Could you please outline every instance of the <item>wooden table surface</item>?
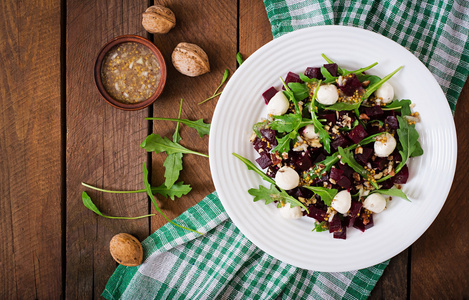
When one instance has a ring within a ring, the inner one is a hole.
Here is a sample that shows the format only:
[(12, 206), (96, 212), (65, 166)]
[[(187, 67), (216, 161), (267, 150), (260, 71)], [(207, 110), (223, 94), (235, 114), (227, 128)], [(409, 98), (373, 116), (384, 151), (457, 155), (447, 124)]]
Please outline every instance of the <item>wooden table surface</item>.
[[(211, 120), (218, 99), (196, 105), (216, 89), (226, 68), (233, 72), (237, 69), (236, 53), (241, 52), (245, 58), (273, 38), (262, 0), (159, 1), (172, 9), (177, 17), (177, 26), (166, 35), (150, 35), (141, 26), (141, 14), (153, 1), (47, 0), (27, 1), (5, 0), (0, 2), (0, 99), (1, 103), (0, 134), (0, 229), (2, 233), (0, 248), (0, 299), (48, 299), (53, 298), (86, 299), (99, 298), (107, 281), (117, 265), (109, 254), (109, 241), (116, 233), (127, 232), (142, 240), (166, 222), (161, 216), (137, 220), (112, 220), (99, 217), (84, 207), (81, 198), (82, 182), (113, 189), (142, 189), (142, 162), (150, 166), (152, 185), (162, 184), (164, 154), (150, 155), (138, 146), (150, 132), (170, 137), (175, 129), (175, 123), (159, 121), (145, 121), (144, 117), (177, 117), (179, 99), (184, 98), (182, 118)], [(460, 299), (469, 297), (469, 201), (466, 190), (469, 177), (468, 147), (469, 129), (466, 123), (469, 112), (469, 85), (467, 82), (459, 99), (455, 117), (458, 140), (458, 163), (452, 189), (440, 214), (424, 235), (405, 251), (393, 258), (373, 292), (371, 299)], [(152, 107), (138, 111), (124, 111), (111, 107), (100, 98), (93, 81), (93, 64), (99, 50), (107, 40), (122, 34), (136, 34), (151, 39), (160, 49), (168, 65), (168, 80), (163, 94)], [(165, 214), (173, 219), (214, 190), (208, 159), (186, 155), (181, 179), (194, 187), (189, 195), (175, 201), (158, 197), (158, 201)], [(177, 72), (170, 62), (171, 51), (181, 41), (199, 44), (207, 52), (211, 65), (211, 73), (195, 78), (187, 77)], [(88, 192), (98, 207), (108, 215), (134, 216), (154, 212), (145, 194), (114, 195), (97, 192)], [(208, 137), (201, 138), (183, 125), (181, 132), (183, 145), (204, 153), (208, 153)]]

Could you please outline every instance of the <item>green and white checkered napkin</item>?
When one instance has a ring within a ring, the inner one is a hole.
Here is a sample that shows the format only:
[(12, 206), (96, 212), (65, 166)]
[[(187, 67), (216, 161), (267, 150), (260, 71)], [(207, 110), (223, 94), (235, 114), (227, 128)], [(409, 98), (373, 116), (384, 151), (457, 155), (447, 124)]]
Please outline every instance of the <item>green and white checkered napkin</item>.
[[(202, 236), (167, 224), (147, 238), (142, 244), (144, 249), (144, 263), (137, 267), (119, 266), (108, 282), (102, 295), (109, 299), (325, 299), (363, 299), (367, 297), (384, 271), (388, 261), (366, 269), (339, 273), (326, 273), (309, 271), (295, 267), (278, 260), (263, 252), (250, 242), (230, 220), (219, 200), (217, 194), (213, 193), (175, 219), (177, 223), (207, 233)], [(460, 92), (467, 78), (469, 70), (469, 1), (380, 1), (334, 1), (264, 0), (274, 37), (296, 29), (317, 25), (346, 25), (360, 27), (380, 33), (403, 45), (418, 57), (434, 75), (445, 93), (453, 112)]]

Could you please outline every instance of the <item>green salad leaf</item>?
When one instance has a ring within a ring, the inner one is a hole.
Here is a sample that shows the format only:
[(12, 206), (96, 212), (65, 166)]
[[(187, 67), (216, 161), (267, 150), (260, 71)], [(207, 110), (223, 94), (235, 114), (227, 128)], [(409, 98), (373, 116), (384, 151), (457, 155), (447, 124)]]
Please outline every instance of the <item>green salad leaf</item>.
[(402, 198), (410, 202), (410, 200), (404, 192), (400, 189), (394, 188), (390, 188), (392, 189), (383, 189), (373, 190), (370, 194), (377, 193), (392, 196), (394, 196)]
[(206, 123), (201, 119), (194, 121), (186, 119), (165, 118), (155, 117), (148, 117), (150, 118), (145, 118), (145, 120), (162, 120), (179, 122), (188, 126), (194, 129), (198, 132), (199, 136), (202, 137), (209, 134), (211, 124), (207, 123)]
[(276, 186), (272, 184), (269, 189), (261, 185), (260, 185), (258, 189), (252, 188), (248, 190), (248, 193), (254, 197), (254, 202), (261, 200), (265, 200), (266, 205), (271, 203), (275, 201), (282, 202), (283, 204), (290, 203), (290, 206), (293, 207), (299, 206), (305, 209), (307, 208), (299, 201), (293, 197), (287, 194), (284, 190), (279, 190)]
[(311, 191), (320, 196), (322, 201), (328, 206), (330, 206), (334, 197), (335, 197), (339, 190), (335, 189), (329, 189), (324, 187), (320, 187), (310, 186), (304, 185), (303, 188), (305, 188)]
[(182, 153), (193, 154), (205, 157), (208, 157), (208, 155), (204, 154), (188, 149), (181, 145), (177, 143), (172, 142), (166, 137), (162, 137), (158, 134), (151, 134), (142, 142), (143, 143), (139, 146), (149, 152), (153, 152), (158, 153), (165, 152), (169, 155), (173, 153)]
[(323, 221), (319, 223), (315, 222), (314, 227), (312, 230), (312, 231), (321, 232), (328, 231), (328, 225), (326, 221)]
[(341, 156), (340, 160), (344, 163), (350, 166), (353, 170), (359, 174), (372, 185), (376, 189), (378, 189), (378, 186), (372, 175), (362, 166), (355, 160), (353, 154), (350, 150), (350, 149), (339, 147), (338, 150), (339, 155)]

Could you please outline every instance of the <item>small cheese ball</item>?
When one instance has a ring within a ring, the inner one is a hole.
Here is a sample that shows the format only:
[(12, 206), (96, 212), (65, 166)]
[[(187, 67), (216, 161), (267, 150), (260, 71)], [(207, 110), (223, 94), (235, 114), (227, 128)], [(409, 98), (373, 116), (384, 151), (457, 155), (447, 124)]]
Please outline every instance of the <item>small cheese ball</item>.
[(320, 103), (324, 105), (331, 105), (337, 102), (339, 97), (339, 94), (336, 86), (332, 84), (327, 84), (325, 85), (321, 85), (317, 93), (317, 98), (316, 100)]
[(344, 214), (348, 212), (351, 206), (351, 194), (347, 190), (343, 190), (343, 191), (338, 192), (334, 198), (333, 199), (331, 205), (336, 211), (342, 214)]
[(315, 128), (313, 124), (308, 124), (310, 125), (305, 126), (303, 130), (303, 134), (304, 138), (311, 140), (311, 139), (315, 139), (319, 137), (318, 133), (316, 133)]
[(275, 181), (278, 187), (279, 187), (285, 190), (290, 190), (298, 186), (299, 184), (300, 179), (298, 174), (293, 168), (286, 166), (284, 166), (278, 170), (275, 177)]
[(286, 205), (280, 208), (279, 209), (281, 216), (286, 219), (298, 219), (302, 217), (303, 215), (303, 213), (300, 207), (299, 206), (293, 207), (292, 208), (290, 203), (287, 203)]
[(379, 102), (386, 104), (391, 102), (394, 98), (394, 90), (392, 86), (392, 85), (387, 82), (384, 82), (375, 92), (375, 96), (382, 101)]
[(267, 110), (268, 114), (275, 115), (277, 116), (285, 114), (289, 108), (290, 104), (288, 100), (282, 91), (279, 91), (272, 97), (267, 106)]
[(384, 133), (384, 134), (379, 136), (376, 140), (374, 144), (374, 151), (376, 156), (381, 157), (387, 157), (393, 152), (396, 147), (397, 143), (395, 138), (390, 134), (388, 133)]
[(383, 211), (385, 209), (386, 205), (386, 200), (383, 195), (376, 193), (374, 193), (368, 196), (367, 196), (363, 203), (363, 207), (370, 211), (374, 213), (379, 213)]

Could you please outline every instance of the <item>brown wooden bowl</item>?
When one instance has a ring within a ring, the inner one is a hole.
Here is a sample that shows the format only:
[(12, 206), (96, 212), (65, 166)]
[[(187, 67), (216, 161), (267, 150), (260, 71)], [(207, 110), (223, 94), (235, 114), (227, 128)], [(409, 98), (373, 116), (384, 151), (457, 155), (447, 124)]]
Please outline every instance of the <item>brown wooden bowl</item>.
[[(137, 110), (145, 108), (155, 102), (162, 92), (165, 85), (167, 74), (166, 64), (162, 55), (158, 48), (148, 39), (134, 35), (124, 35), (116, 37), (105, 44), (99, 53), (95, 63), (94, 72), (94, 78), (98, 91), (106, 102), (115, 107), (125, 110)], [(145, 46), (151, 50), (156, 57), (160, 66), (161, 78), (155, 91), (148, 99), (134, 103), (127, 103), (114, 99), (107, 91), (103, 84), (101, 76), (101, 72), (103, 61), (107, 53), (115, 46), (122, 43), (126, 43), (127, 42), (134, 42)]]

